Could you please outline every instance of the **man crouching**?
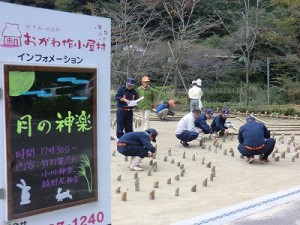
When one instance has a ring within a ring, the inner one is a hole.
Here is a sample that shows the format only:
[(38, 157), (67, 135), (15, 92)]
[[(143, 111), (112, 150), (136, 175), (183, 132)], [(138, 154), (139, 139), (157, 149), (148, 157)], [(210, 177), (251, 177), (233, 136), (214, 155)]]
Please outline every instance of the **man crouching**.
[(150, 128), (146, 130), (141, 132), (133, 132), (127, 133), (120, 137), (120, 138), (117, 144), (117, 148), (118, 152), (126, 156), (131, 156), (131, 160), (130, 162), (129, 169), (133, 171), (140, 171), (144, 170), (140, 167), (139, 163), (140, 165), (142, 158), (147, 157), (153, 157), (155, 153), (155, 148), (151, 143), (151, 141), (156, 142), (156, 137), (158, 134), (156, 130), (152, 128)]

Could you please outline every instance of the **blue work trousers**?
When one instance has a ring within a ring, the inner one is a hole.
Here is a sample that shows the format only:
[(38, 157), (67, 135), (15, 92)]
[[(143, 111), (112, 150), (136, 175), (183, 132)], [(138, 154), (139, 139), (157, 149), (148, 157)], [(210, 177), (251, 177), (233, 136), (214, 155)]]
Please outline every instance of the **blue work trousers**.
[(249, 157), (255, 155), (262, 155), (262, 159), (267, 159), (268, 157), (272, 152), (274, 148), (275, 144), (275, 140), (273, 138), (269, 138), (267, 139), (266, 140), (265, 145), (262, 149), (258, 150), (250, 150), (245, 147), (244, 144), (239, 144), (238, 149), (240, 153), (244, 156)]
[(196, 132), (184, 130), (181, 134), (176, 134), (176, 137), (181, 140), (185, 142), (189, 142), (196, 139), (197, 138), (199, 134)]
[(117, 125), (116, 134), (117, 138), (120, 138), (123, 134), (124, 136), (124, 131), (125, 129), (125, 133), (133, 132), (133, 111), (131, 110), (124, 110), (118, 109), (116, 112), (116, 119)]
[(141, 146), (130, 145), (126, 146), (117, 146), (117, 148), (118, 152), (126, 156), (137, 156), (141, 158), (147, 157), (148, 155), (148, 151), (145, 147)]

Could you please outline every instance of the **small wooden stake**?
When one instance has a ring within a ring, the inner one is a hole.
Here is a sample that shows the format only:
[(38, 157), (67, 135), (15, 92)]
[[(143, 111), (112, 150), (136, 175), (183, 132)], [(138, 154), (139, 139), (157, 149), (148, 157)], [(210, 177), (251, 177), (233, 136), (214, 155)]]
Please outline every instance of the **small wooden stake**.
[(207, 177), (202, 183), (203, 188), (204, 187), (207, 187), (207, 179), (208, 181)]
[(167, 180), (167, 184), (171, 184), (171, 178), (168, 178)]
[(138, 177), (135, 181), (135, 191), (139, 191), (140, 190), (139, 185), (139, 180)]
[(211, 173), (210, 176), (210, 181), (213, 181), (214, 173)]
[(211, 172), (215, 172), (216, 170), (214, 165), (211, 169)]
[(117, 178), (117, 181), (121, 181), (121, 175), (120, 174)]
[(176, 188), (175, 191), (175, 196), (179, 196), (179, 188)]
[(157, 172), (157, 162), (154, 162), (152, 166), (153, 171), (156, 172)]
[(191, 192), (196, 192), (197, 188), (197, 187), (196, 183), (193, 187), (192, 185)]
[(206, 167), (209, 168), (211, 168), (211, 161), (208, 163), (207, 163)]
[(150, 200), (154, 200), (155, 198), (155, 190), (154, 190), (150, 192), (148, 197), (149, 197)]
[(149, 162), (149, 165), (153, 165), (153, 159), (152, 158)]
[(180, 176), (183, 177), (185, 172), (185, 169), (182, 169), (180, 173)]
[(274, 158), (275, 158), (275, 152), (273, 150), (271, 157)]
[(295, 162), (295, 156), (292, 156), (291, 161), (291, 162)]
[(120, 185), (118, 188), (116, 188), (115, 192), (118, 193), (120, 193), (121, 187)]
[(168, 150), (168, 156), (171, 156), (171, 147), (169, 147)]
[(155, 181), (157, 182), (154, 182), (153, 188), (158, 188), (159, 186), (159, 181)]
[(121, 201), (127, 201), (127, 192), (125, 192), (121, 194)]

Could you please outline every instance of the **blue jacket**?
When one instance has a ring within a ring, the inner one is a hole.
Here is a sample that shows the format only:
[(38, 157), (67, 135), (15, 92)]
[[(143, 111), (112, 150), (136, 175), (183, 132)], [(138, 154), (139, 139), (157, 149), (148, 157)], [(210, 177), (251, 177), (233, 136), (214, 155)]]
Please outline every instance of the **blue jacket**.
[(155, 152), (155, 148), (151, 143), (150, 138), (148, 133), (144, 131), (140, 132), (131, 132), (127, 133), (120, 137), (119, 141), (118, 142), (126, 143), (127, 145), (136, 146), (143, 146), (151, 152), (153, 153)]
[(201, 113), (195, 121), (195, 126), (201, 129), (202, 129), (203, 133), (207, 134), (211, 134), (212, 132), (211, 128), (207, 123), (207, 118), (205, 113)]
[(265, 144), (265, 138), (270, 138), (270, 133), (264, 124), (254, 121), (250, 121), (240, 127), (239, 131), (238, 136), (239, 143), (245, 145), (255, 148), (260, 146), (263, 144)]
[(170, 109), (169, 108), (169, 106), (168, 102), (164, 102), (160, 104), (156, 109), (156, 113), (157, 113), (166, 108)]
[(215, 117), (211, 124), (211, 128), (213, 132), (224, 131), (226, 130), (224, 129), (229, 129), (223, 125), (225, 124), (227, 118), (223, 118), (221, 113), (220, 115), (219, 113), (219, 115)]
[[(120, 101), (121, 98), (125, 98), (129, 100), (135, 100), (139, 98), (138, 94), (135, 89), (130, 89), (132, 90), (127, 89), (126, 86), (120, 86), (117, 91), (115, 97), (116, 102), (117, 100), (117, 107), (122, 108), (126, 107), (127, 109), (128, 107), (128, 106), (126, 102)], [(134, 107), (129, 107), (132, 108)]]

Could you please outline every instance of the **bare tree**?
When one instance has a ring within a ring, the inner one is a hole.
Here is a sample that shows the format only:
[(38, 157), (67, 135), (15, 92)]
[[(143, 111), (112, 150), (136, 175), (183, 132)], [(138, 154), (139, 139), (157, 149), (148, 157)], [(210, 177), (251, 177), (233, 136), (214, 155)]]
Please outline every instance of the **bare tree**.
[(168, 44), (171, 56), (169, 61), (172, 65), (170, 68), (169, 75), (172, 71), (174, 74), (174, 88), (173, 90), (175, 94), (177, 91), (178, 82), (182, 82), (185, 89), (187, 91), (186, 81), (183, 76), (183, 71), (181, 65), (183, 62), (183, 57), (188, 49), (192, 47), (194, 42), (198, 41), (201, 35), (202, 34), (209, 29), (218, 25), (217, 21), (207, 18), (201, 18), (195, 14), (196, 7), (200, 6), (202, 0), (160, 0), (167, 15), (163, 20), (164, 28), (167, 34), (170, 34)]
[(240, 2), (242, 6), (240, 10), (230, 11), (229, 9), (226, 13), (216, 12), (223, 25), (230, 35), (234, 40), (242, 55), (241, 55), (240, 59), (243, 63), (245, 67), (246, 94), (246, 105), (249, 106), (249, 78), (251, 74), (251, 66), (253, 58), (253, 54), (252, 53), (256, 44), (258, 36), (260, 32), (259, 22), (261, 18), (264, 14), (264, 9), (262, 5), (261, 0), (252, 1), (248, 0), (242, 0), (238, 2)]
[[(160, 16), (156, 9), (158, 3), (157, 1), (137, 0), (119, 0), (121, 1), (115, 2), (117, 7), (108, 8), (107, 6), (100, 11), (112, 19), (112, 43), (114, 50), (112, 56), (112, 73), (116, 75), (119, 78), (124, 79), (124, 75), (127, 76), (137, 77), (139, 73), (147, 71), (147, 67), (151, 58), (155, 59), (155, 56), (148, 50), (151, 45), (159, 41), (160, 26), (159, 25), (154, 28), (148, 24), (150, 24)], [(119, 73), (121, 77), (118, 76)]]

